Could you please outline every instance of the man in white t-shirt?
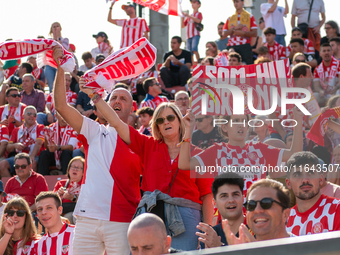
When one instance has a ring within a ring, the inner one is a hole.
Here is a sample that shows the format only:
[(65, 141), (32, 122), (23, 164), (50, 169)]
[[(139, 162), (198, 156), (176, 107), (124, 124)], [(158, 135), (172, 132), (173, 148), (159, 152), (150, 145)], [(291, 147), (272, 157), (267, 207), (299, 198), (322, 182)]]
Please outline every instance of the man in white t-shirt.
[(286, 46), (285, 40), (284, 38), (286, 34), (286, 31), (283, 18), (288, 14), (289, 10), (287, 0), (285, 0), (285, 7), (278, 6), (278, 4), (279, 0), (268, 0), (268, 3), (265, 3), (261, 4), (261, 13), (263, 16), (265, 22), (266, 28), (271, 27), (275, 29), (276, 30), (276, 34), (275, 41), (284, 46)]

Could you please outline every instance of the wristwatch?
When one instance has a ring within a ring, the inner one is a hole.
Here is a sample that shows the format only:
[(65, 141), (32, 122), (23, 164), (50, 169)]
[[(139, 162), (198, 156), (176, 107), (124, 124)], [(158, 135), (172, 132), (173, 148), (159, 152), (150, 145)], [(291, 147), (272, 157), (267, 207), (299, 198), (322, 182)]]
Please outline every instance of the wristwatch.
[(76, 202), (77, 198), (77, 196), (75, 194), (74, 197), (72, 201), (72, 202)]
[(61, 151), (61, 146), (59, 145), (58, 151)]

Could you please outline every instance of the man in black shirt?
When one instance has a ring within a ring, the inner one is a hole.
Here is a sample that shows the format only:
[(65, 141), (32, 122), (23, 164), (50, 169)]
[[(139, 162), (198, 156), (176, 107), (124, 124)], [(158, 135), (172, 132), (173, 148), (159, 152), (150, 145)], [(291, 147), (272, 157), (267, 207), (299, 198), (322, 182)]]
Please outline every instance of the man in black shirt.
[(190, 77), (190, 70), (192, 66), (192, 57), (190, 52), (186, 50), (182, 50), (180, 47), (182, 40), (180, 36), (174, 36), (171, 40), (171, 47), (172, 51), (165, 53), (163, 59), (164, 63), (160, 70), (160, 75), (165, 87), (170, 88), (174, 86), (185, 86), (187, 81)]
[[(237, 174), (232, 172), (228, 173), (224, 173), (216, 177), (212, 185), (213, 201), (214, 205), (218, 210), (221, 216), (222, 220), (227, 219), (231, 230), (237, 238), (240, 225), (244, 223), (245, 217), (243, 214), (243, 197), (244, 179)], [(204, 233), (196, 232), (196, 235), (199, 236), (199, 241), (205, 244), (206, 249), (207, 248), (217, 247), (221, 246), (228, 245), (225, 234), (224, 234), (221, 223), (213, 227), (202, 222), (196, 227)]]

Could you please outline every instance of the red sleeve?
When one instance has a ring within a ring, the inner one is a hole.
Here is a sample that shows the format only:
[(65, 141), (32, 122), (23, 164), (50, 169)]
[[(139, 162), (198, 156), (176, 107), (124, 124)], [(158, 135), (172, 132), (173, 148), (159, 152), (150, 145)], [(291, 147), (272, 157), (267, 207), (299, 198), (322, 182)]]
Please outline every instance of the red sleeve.
[(251, 26), (250, 24), (251, 29), (257, 29), (257, 26), (256, 21), (253, 15), (251, 17), (250, 23), (251, 21)]
[(42, 175), (38, 174), (40, 175), (36, 174), (38, 175), (36, 179), (35, 186), (35, 190), (34, 195), (36, 196), (40, 194), (40, 192), (47, 191), (48, 191), (48, 187), (45, 179)]
[(284, 151), (284, 149), (281, 149), (274, 147), (268, 145), (263, 143), (259, 143), (259, 146), (260, 150), (266, 161), (266, 165), (269, 166), (274, 166), (281, 165), (282, 161), (282, 155)]
[(63, 186), (61, 183), (61, 181), (58, 181), (55, 186), (53, 192), (55, 192), (59, 190), (59, 188)]
[(24, 110), (27, 106), (24, 104), (22, 104), (21, 109), (21, 121), (24, 121), (24, 115), (23, 117), (24, 113), (23, 115)]
[(130, 149), (140, 157), (142, 162), (144, 162), (144, 156), (147, 155), (146, 151), (151, 149), (148, 145), (149, 143), (154, 141), (154, 138), (149, 136), (144, 136), (146, 135), (141, 134), (136, 130), (133, 127), (129, 126), (130, 132), (130, 138), (131, 142), (128, 146)]
[(223, 31), (227, 31), (228, 29), (229, 19), (229, 17), (223, 27)]
[(45, 126), (41, 124), (38, 124), (37, 127), (37, 139), (42, 139), (44, 141), (45, 139), (44, 134), (44, 130)]
[(188, 18), (186, 17), (184, 21), (184, 26), (187, 26), (188, 22)]
[(9, 131), (7, 127), (8, 126), (2, 125), (1, 126), (1, 131), (0, 142), (8, 142), (9, 140)]
[(147, 31), (148, 33), (149, 31), (149, 27), (148, 27), (146, 22), (144, 18), (143, 21), (143, 32)]
[(314, 71), (314, 79), (320, 79), (320, 78), (317, 71), (315, 70), (318, 68), (315, 68)]
[(135, 113), (138, 109), (137, 104), (135, 100), (133, 100), (133, 107)]
[(69, 104), (73, 106), (77, 105), (76, 104), (77, 98), (77, 94), (73, 92), (71, 97), (70, 100)]
[(201, 12), (199, 12), (197, 18), (200, 19), (201, 23), (203, 19), (203, 16)]
[[(6, 106), (0, 106), (0, 119), (2, 115), (2, 114), (4, 110), (4, 107)], [(2, 120), (2, 119), (1, 118), (1, 120)]]
[(15, 130), (14, 128), (11, 134), (10, 142), (15, 143), (17, 142), (17, 137), (19, 128), (15, 128)]
[(200, 193), (200, 197), (202, 197), (208, 194), (212, 193), (211, 187), (214, 180), (212, 173), (208, 172), (210, 173), (206, 173), (203, 175), (201, 177), (199, 173), (198, 173), (195, 181), (197, 186)]
[(287, 50), (287, 55), (288, 57), (291, 51), (291, 47), (292, 46), (288, 45)]
[(282, 46), (280, 54), (280, 59), (285, 59), (286, 57), (286, 48), (283, 46)]
[(47, 97), (46, 104), (52, 104), (52, 97), (51, 92)]
[(216, 166), (216, 162), (215, 161), (217, 157), (217, 152), (218, 148), (216, 147), (219, 145), (214, 144), (205, 150), (195, 156), (194, 156), (199, 162), (202, 168), (203, 167), (212, 166)]

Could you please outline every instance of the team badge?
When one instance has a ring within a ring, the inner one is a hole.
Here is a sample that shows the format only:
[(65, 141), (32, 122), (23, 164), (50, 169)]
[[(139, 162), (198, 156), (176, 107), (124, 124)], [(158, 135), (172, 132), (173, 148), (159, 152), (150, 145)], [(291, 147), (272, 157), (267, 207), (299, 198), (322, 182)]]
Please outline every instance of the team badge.
[(247, 157), (252, 161), (256, 161), (258, 158), (258, 156), (256, 152), (251, 152), (247, 154)]
[(323, 224), (321, 222), (317, 222), (319, 223), (314, 224), (312, 228), (312, 234), (321, 233), (323, 232), (324, 228), (323, 229)]
[(68, 253), (69, 249), (69, 245), (63, 245), (62, 248), (62, 253), (64, 254)]
[(29, 252), (30, 246), (29, 245), (25, 245), (23, 248), (23, 253), (26, 254)]

